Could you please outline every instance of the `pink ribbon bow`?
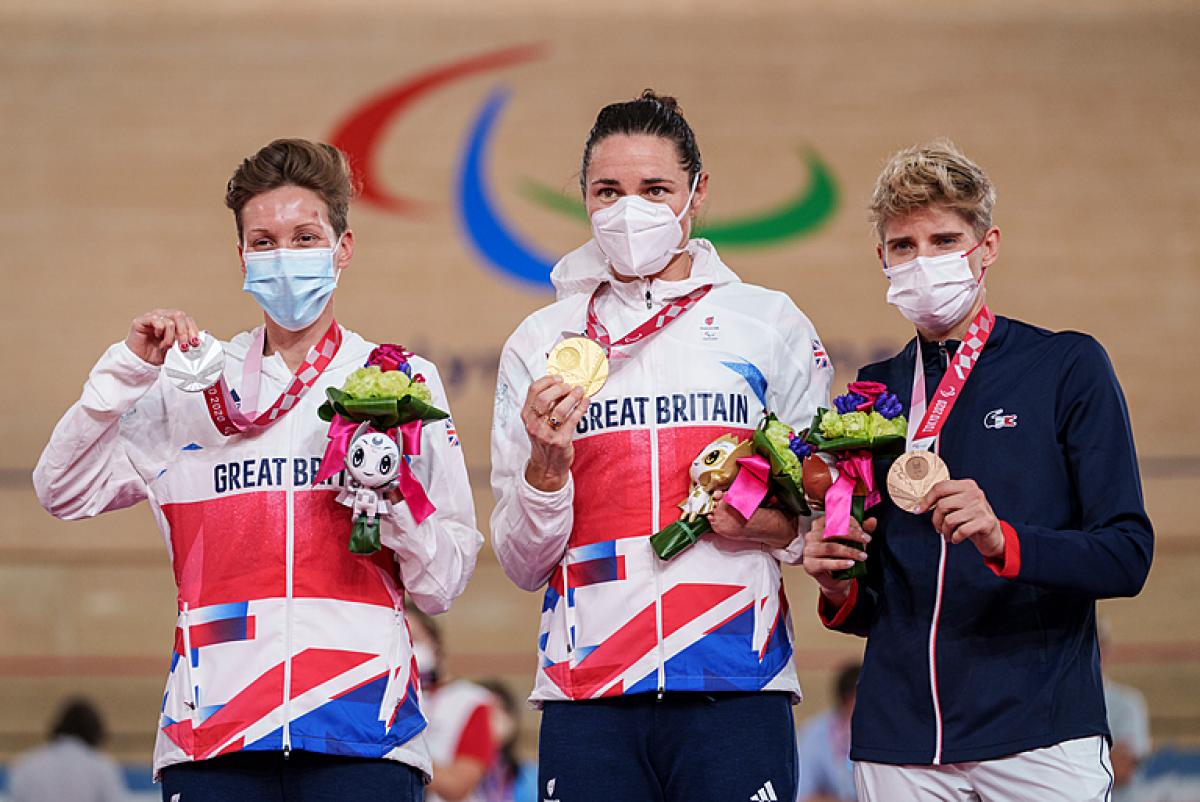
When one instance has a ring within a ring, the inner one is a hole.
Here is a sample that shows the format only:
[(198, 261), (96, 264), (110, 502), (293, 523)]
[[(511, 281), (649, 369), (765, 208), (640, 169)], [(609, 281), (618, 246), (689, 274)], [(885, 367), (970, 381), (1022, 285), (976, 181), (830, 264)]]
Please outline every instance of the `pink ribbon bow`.
[[(420, 438), (422, 421), (418, 419), (388, 431), (388, 435), (393, 437), (399, 432), (402, 457), (396, 481), (415, 521), (420, 524), (436, 511), (405, 456), (420, 456), (421, 448)], [(346, 455), (351, 439), (359, 424), (335, 413), (327, 435), (329, 441), (319, 470), (313, 482), (314, 486), (329, 478), (344, 468)]]
[(837, 461), (838, 479), (828, 490), (825, 497), (825, 508), (826, 524), (824, 532), (824, 538), (841, 537), (848, 534), (854, 490), (860, 480), (867, 489), (865, 508), (869, 508), (880, 502), (880, 493), (875, 489), (871, 454), (867, 451), (853, 451), (839, 455)]
[(760, 455), (754, 455), (737, 459), (740, 469), (737, 476), (725, 495), (725, 500), (739, 512), (744, 519), (749, 520), (753, 513), (761, 504), (767, 494), (770, 474), (770, 463)]

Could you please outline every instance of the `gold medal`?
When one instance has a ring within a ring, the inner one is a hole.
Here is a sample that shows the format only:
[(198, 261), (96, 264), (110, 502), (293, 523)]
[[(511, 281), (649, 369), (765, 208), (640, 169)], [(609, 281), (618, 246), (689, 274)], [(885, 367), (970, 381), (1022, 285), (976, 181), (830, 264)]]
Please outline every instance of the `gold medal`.
[(584, 388), (585, 395), (590, 398), (600, 391), (607, 379), (609, 372), (609, 363), (602, 347), (592, 339), (581, 337), (572, 337), (561, 341), (552, 349), (548, 357), (547, 374), (561, 377), (568, 385)]
[(923, 498), (935, 485), (950, 478), (949, 470), (943, 460), (933, 452), (922, 450), (908, 452), (897, 458), (888, 472), (887, 485), (890, 496), (897, 507), (911, 513), (915, 511)]

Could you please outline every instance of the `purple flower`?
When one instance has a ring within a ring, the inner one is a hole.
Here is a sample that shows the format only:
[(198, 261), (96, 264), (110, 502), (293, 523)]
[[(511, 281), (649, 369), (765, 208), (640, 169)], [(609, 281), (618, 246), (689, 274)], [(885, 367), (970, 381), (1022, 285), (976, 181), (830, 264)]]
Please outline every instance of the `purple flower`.
[(904, 411), (901, 403), (895, 394), (886, 392), (877, 397), (874, 407), (879, 414), (886, 419), (891, 420), (897, 417)]
[(834, 406), (839, 414), (847, 414), (857, 411), (861, 405), (867, 402), (866, 397), (854, 392), (848, 392), (833, 399)]
[(793, 433), (790, 438), (789, 443), (789, 448), (798, 458), (802, 460), (808, 457), (815, 451), (814, 447), (803, 438)]

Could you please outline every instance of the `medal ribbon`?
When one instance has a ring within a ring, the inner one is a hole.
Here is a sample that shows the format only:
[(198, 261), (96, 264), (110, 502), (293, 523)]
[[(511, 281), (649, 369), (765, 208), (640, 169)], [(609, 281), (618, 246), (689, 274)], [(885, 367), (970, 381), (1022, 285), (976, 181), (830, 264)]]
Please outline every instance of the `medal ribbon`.
[(601, 293), (607, 289), (608, 284), (601, 284), (593, 294), (589, 302), (587, 314), (586, 336), (595, 341), (604, 349), (606, 355), (614, 348), (631, 345), (642, 340), (664, 328), (694, 306), (711, 291), (713, 284), (704, 285), (682, 296), (669, 300), (665, 306), (653, 316), (613, 343), (607, 329), (597, 316), (595, 307), (597, 299)]
[(243, 365), (242, 382), (244, 412), (235, 405), (224, 377), (203, 392), (207, 410), (214, 425), (223, 436), (231, 436), (256, 427), (264, 427), (273, 423), (292, 409), (312, 386), (332, 361), (342, 342), (342, 332), (335, 320), (315, 347), (310, 349), (284, 392), (260, 415), (256, 411), (261, 373), (262, 355), (265, 337), (265, 327), (251, 345)]
[(937, 452), (940, 434), (950, 413), (960, 396), (994, 328), (995, 316), (985, 304), (974, 319), (935, 391), (933, 403), (927, 406), (923, 360), (920, 337), (917, 338), (913, 386), (908, 430), (907, 451), (930, 450)]

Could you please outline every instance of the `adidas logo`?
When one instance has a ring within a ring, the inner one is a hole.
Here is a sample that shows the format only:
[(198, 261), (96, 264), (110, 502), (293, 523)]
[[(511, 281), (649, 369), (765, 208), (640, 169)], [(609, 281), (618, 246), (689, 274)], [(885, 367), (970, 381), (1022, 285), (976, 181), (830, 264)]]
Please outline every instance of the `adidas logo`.
[(757, 792), (750, 797), (750, 802), (777, 802), (778, 798), (771, 782), (767, 781)]

